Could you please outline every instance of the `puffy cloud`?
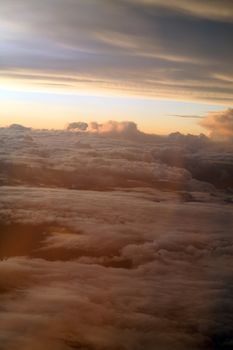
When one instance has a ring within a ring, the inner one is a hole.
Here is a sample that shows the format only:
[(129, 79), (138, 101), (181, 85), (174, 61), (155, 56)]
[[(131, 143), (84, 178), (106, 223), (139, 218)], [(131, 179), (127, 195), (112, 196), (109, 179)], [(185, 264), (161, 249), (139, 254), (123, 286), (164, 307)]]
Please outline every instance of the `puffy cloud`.
[(95, 132), (101, 134), (107, 135), (111, 137), (119, 137), (124, 138), (130, 140), (137, 140), (137, 141), (144, 138), (144, 139), (149, 135), (147, 135), (140, 131), (139, 130), (136, 123), (129, 121), (118, 122), (116, 121), (108, 121), (108, 122), (101, 124), (94, 122), (90, 123), (89, 126), (88, 131), (91, 132)]
[(210, 113), (200, 124), (204, 127), (210, 131), (210, 137), (211, 137), (218, 140), (224, 140), (233, 139), (233, 109), (230, 108), (223, 111), (219, 112)]
[(16, 124), (12, 124), (9, 126), (9, 130), (10, 129), (14, 131), (20, 131), (18, 132), (22, 131), (21, 132), (30, 130), (30, 128), (28, 127), (22, 126), (24, 125)]
[(225, 145), (212, 143), (202, 144), (195, 142), (187, 145), (183, 143), (169, 145), (169, 144), (163, 146), (158, 149), (154, 150), (154, 157), (164, 163), (170, 166), (184, 168), (190, 172), (193, 178), (210, 183), (221, 189), (229, 189), (233, 188), (233, 181), (232, 177), (233, 171), (233, 160), (232, 158), (233, 146), (228, 143)]
[[(118, 188), (148, 187), (175, 190), (211, 191), (215, 189), (210, 185), (193, 180), (189, 170), (179, 168), (180, 164), (162, 164), (163, 157), (159, 156), (164, 145), (174, 142), (173, 138), (160, 137), (142, 133), (134, 122), (117, 122), (111, 121), (104, 124), (90, 123), (86, 132), (78, 133), (72, 133), (68, 131), (44, 130), (32, 130), (29, 135), (20, 136), (9, 129), (0, 130), (3, 143), (3, 151), (0, 156), (1, 184), (10, 185), (24, 184), (36, 186), (54, 186), (67, 188), (108, 190)], [(184, 145), (202, 144), (200, 137), (189, 136), (182, 141)]]
[(73, 123), (69, 123), (67, 127), (67, 130), (85, 131), (88, 127), (88, 124), (84, 122), (71, 122)]
[[(1, 298), (0, 337), (2, 349), (40, 349), (42, 345), (45, 350), (68, 350), (76, 348), (116, 350), (146, 349), (182, 349), (222, 348), (232, 346), (232, 287), (230, 282), (233, 270), (232, 259), (232, 210), (218, 200), (199, 203), (184, 203), (170, 194), (153, 191), (129, 192), (118, 191), (113, 192), (71, 191), (60, 189), (46, 189), (15, 187), (0, 188), (0, 215), (1, 227), (0, 248), (6, 245), (10, 236), (19, 250), (15, 253), (12, 243), (12, 253), (0, 263), (0, 286)], [(39, 232), (43, 232), (35, 246), (22, 244), (21, 233), (27, 231), (26, 242), (35, 240)]]
[(233, 193), (225, 191), (229, 183), (225, 183), (221, 191), (214, 188), (209, 177), (200, 176), (199, 180), (205, 180), (210, 182), (198, 181), (195, 171), (202, 169), (203, 163), (209, 170), (212, 163), (221, 171), (228, 169), (228, 177), (232, 179), (232, 168), (226, 168), (227, 163), (232, 164), (232, 152), (230, 144), (222, 144), (211, 142), (202, 135), (198, 136), (175, 134), (165, 137), (143, 134), (133, 122), (122, 123), (110, 121), (104, 124), (91, 123), (85, 132), (73, 132), (69, 130), (32, 130), (22, 133), (12, 128), (0, 128), (1, 151), (0, 158), (0, 293), (1, 300), (0, 319), (0, 346), (2, 350), (25, 350), (29, 349), (62, 350), (81, 349), (100, 350), (152, 350), (156, 349), (177, 350), (230, 347), (232, 340), (232, 314), (233, 310), (231, 281), (233, 272), (232, 207)]

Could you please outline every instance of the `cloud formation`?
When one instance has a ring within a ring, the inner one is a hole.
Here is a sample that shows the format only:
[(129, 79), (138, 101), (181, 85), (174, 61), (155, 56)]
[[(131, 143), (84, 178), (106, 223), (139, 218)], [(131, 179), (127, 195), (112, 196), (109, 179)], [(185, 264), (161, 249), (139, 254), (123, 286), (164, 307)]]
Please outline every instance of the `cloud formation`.
[(135, 140), (137, 141), (144, 140), (150, 135), (147, 135), (140, 131), (139, 130), (136, 123), (128, 121), (119, 122), (115, 121), (108, 121), (108, 122), (101, 124), (99, 124), (95, 122), (90, 123), (88, 129), (88, 131), (105, 135), (112, 137), (117, 137), (124, 138), (130, 140)]
[(73, 123), (69, 123), (67, 127), (67, 130), (80, 131), (84, 131), (88, 128), (88, 124), (84, 122), (71, 122)]
[(229, 140), (227, 139), (233, 140), (233, 109), (230, 108), (223, 111), (219, 112), (210, 113), (200, 124), (207, 129), (210, 133), (210, 137), (211, 137), (218, 140)]
[(90, 123), (85, 131), (81, 130), (87, 125), (76, 122), (71, 123), (69, 130), (38, 130), (25, 128), (19, 125), (0, 129), (0, 296), (1, 300), (0, 317), (0, 350), (66, 350), (79, 349), (85, 350), (153, 350), (222, 349), (230, 348), (232, 343), (232, 303), (233, 248), (232, 231), (233, 175), (232, 143), (216, 143), (204, 136), (184, 135), (176, 133), (166, 136), (147, 135), (141, 132), (135, 123), (110, 121), (104, 124)]
[(165, 2), (161, 0), (127, 0), (135, 3), (147, 4), (151, 6), (161, 6), (165, 8), (170, 8), (187, 13), (187, 14), (194, 15), (198, 17), (205, 17), (211, 19), (217, 19), (226, 20), (231, 22), (233, 19), (233, 3), (229, 0), (208, 0), (204, 2), (203, 1), (195, 0), (189, 1), (188, 3), (184, 0), (174, 0), (171, 2)]
[[(213, 185), (219, 187), (221, 177), (214, 182), (208, 171), (210, 164), (204, 172), (197, 175), (194, 164), (200, 162), (199, 171), (201, 167), (202, 158), (208, 153), (209, 160), (216, 153), (215, 146), (212, 147), (207, 137), (203, 135), (197, 136), (175, 133), (165, 137), (142, 133), (134, 122), (122, 122), (110, 121), (102, 124), (94, 122), (88, 124), (82, 123), (80, 128), (80, 123), (71, 123), (73, 129), (65, 130), (33, 130), (21, 127), (0, 129), (2, 152), (0, 156), (0, 168), (1, 172), (0, 185), (11, 185), (24, 184), (35, 186), (54, 186), (74, 189), (111, 190), (117, 188), (125, 188), (144, 187), (177, 190), (209, 191), (214, 190)], [(224, 178), (231, 179), (231, 165)], [(222, 169), (223, 163), (219, 166), (214, 159), (214, 166), (218, 169)], [(225, 183), (225, 187), (231, 184), (230, 180)], [(184, 160), (188, 152), (188, 161)], [(230, 150), (226, 148), (226, 153)], [(82, 130), (87, 127), (86, 131)]]
[(158, 1), (125, 0), (119, 1), (91, 0), (87, 2), (83, 0), (67, 0), (65, 6), (63, 1), (49, 0), (40, 4), (34, 0), (3, 0), (1, 4), (2, 29), (1, 34), (1, 52), (0, 77), (6, 83), (19, 83), (23, 85), (73, 91), (95, 91), (124, 95), (136, 95), (184, 100), (206, 101), (228, 105), (232, 104), (232, 62), (233, 58), (232, 41), (232, 4), (228, 1), (203, 2), (195, 0), (187, 2), (180, 0), (170, 2)]
[[(199, 350), (205, 347), (223, 349), (230, 346), (232, 339), (232, 288), (229, 282), (232, 277), (232, 212), (230, 207), (223, 206), (220, 202), (185, 203), (167, 192), (101, 192), (30, 188), (20, 187), (0, 187), (0, 198), (1, 246), (8, 255), (0, 263), (0, 286), (1, 298), (0, 337), (2, 349), (44, 348), (50, 350), (92, 349), (115, 350), (148, 349), (175, 349), (180, 350), (190, 348)], [(18, 249), (6, 250), (10, 237)], [(24, 244), (29, 241), (37, 245)]]

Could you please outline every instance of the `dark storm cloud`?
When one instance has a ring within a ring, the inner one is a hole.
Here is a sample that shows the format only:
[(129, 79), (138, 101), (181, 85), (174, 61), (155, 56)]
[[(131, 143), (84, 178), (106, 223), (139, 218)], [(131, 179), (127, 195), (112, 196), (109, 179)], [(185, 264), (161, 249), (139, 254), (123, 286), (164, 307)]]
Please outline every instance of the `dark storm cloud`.
[[(4, 19), (1, 37), (1, 75), (21, 80), (24, 76), (28, 81), (36, 83), (40, 76), (43, 83), (52, 85), (54, 81), (63, 88), (67, 78), (67, 88), (76, 89), (86, 85), (90, 88), (101, 88), (157, 97), (165, 97), (198, 100), (215, 100), (222, 103), (231, 103), (233, 87), (232, 82), (233, 71), (231, 63), (233, 59), (232, 39), (233, 27), (231, 20), (231, 5), (227, 2), (222, 3), (215, 1), (214, 5), (207, 6), (197, 1), (190, 2), (190, 8), (182, 1), (177, 1), (172, 4), (165, 5), (160, 1), (124, 1), (84, 0), (72, 1), (51, 0), (39, 2), (24, 0), (4, 0), (1, 6), (1, 15)], [(48, 78), (43, 77), (47, 72)]]

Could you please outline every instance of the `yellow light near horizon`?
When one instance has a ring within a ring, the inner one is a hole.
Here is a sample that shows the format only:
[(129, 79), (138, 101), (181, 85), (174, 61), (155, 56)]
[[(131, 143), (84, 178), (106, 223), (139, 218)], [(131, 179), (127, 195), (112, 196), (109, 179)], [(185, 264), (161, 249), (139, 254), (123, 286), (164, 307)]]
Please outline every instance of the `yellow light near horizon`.
[[(180, 118), (167, 118), (161, 108), (156, 106), (156, 101), (162, 101), (166, 104), (167, 99), (162, 99), (158, 100), (151, 98), (126, 94), (119, 94), (99, 89), (93, 90), (88, 89), (88, 83), (85, 89), (77, 89), (71, 90), (66, 88), (56, 87), (45, 87), (42, 80), (40, 84), (36, 81), (8, 78), (1, 79), (1, 87), (5, 92), (4, 97), (0, 98), (1, 103), (0, 118), (0, 126), (6, 126), (13, 123), (18, 123), (29, 127), (38, 128), (62, 129), (69, 123), (73, 121), (83, 121), (87, 122), (96, 121), (101, 123), (110, 120), (123, 121), (121, 120), (136, 121), (140, 130), (147, 133), (166, 134), (176, 131), (198, 134), (204, 131), (195, 120)], [(72, 103), (63, 102), (65, 98), (72, 99)], [(99, 102), (97, 107), (93, 101), (94, 99)], [(37, 99), (41, 94), (45, 99), (41, 97)], [(81, 100), (85, 97), (85, 102)], [(12, 101), (12, 92), (14, 96)]]

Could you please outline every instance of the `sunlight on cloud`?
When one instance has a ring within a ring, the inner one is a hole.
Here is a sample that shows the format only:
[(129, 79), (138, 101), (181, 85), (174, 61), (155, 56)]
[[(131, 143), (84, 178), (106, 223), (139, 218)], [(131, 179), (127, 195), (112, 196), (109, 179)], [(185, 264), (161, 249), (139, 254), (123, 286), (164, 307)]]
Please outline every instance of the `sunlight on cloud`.
[(232, 277), (232, 208), (233, 196), (229, 188), (232, 184), (232, 143), (216, 143), (202, 135), (197, 136), (174, 133), (166, 137), (142, 133), (133, 122), (84, 123), (76, 121), (69, 124), (66, 130), (37, 130), (14, 124), (6, 128), (0, 128), (0, 175), (0, 294), (1, 298), (0, 337), (2, 350), (26, 349), (67, 350), (75, 349), (108, 350), (155, 349), (178, 350), (228, 347), (231, 343), (232, 288), (229, 282)]
[(233, 114), (233, 65), (233, 4), (231, 0), (117, 0), (1, 0), (0, 11), (0, 297), (0, 350), (228, 350), (233, 348)]

